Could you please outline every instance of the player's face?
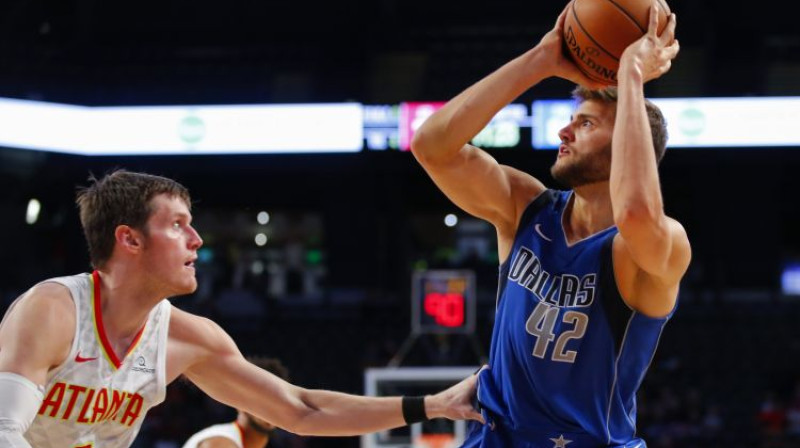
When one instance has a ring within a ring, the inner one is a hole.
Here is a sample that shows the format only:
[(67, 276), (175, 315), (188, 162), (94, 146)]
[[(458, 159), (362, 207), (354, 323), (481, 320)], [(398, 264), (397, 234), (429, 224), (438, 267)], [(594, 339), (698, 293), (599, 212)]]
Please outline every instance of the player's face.
[(194, 292), (197, 287), (194, 263), (197, 258), (197, 251), (201, 246), (203, 242), (199, 235), (191, 225), (192, 218), (187, 205), (180, 197), (162, 194), (154, 197), (151, 201), (152, 213), (147, 223), (147, 230), (144, 244), (143, 265), (149, 272), (154, 282), (169, 295), (180, 295)]
[(589, 100), (581, 103), (572, 117), (570, 123), (559, 131), (559, 136), (562, 142), (559, 148), (557, 159), (551, 169), (551, 173), (558, 182), (570, 188), (608, 180), (610, 176), (611, 156), (611, 139), (613, 132), (616, 108), (615, 104), (608, 104), (598, 101)]

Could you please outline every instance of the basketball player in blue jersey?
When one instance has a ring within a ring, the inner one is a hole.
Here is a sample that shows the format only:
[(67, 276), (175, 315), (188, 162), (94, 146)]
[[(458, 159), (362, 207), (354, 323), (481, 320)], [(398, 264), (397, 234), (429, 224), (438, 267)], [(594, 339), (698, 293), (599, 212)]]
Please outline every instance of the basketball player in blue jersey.
[[(477, 396), (489, 425), (474, 424), (463, 447), (543, 448), (646, 447), (636, 432), (636, 392), (654, 355), (662, 329), (675, 309), (679, 285), (691, 259), (690, 245), (682, 225), (664, 214), (657, 167), (666, 146), (665, 122), (658, 108), (644, 98), (643, 84), (666, 73), (679, 49), (674, 37), (676, 20), (673, 14), (661, 35), (657, 35), (657, 3), (652, 4), (648, 34), (628, 47), (621, 57), (617, 89), (599, 90), (562, 52), (564, 13), (536, 47), (508, 63), (454, 98), (422, 125), (411, 142), (414, 155), (441, 190), (464, 211), (491, 222), (496, 228), (501, 262), (497, 310), (490, 351), (490, 368), (481, 371)], [(559, 191), (546, 188), (540, 180), (509, 166), (500, 165), (484, 151), (467, 144), (499, 110), (531, 86), (554, 75), (584, 86), (576, 89), (577, 110), (559, 134), (562, 143), (551, 171), (554, 178), (572, 190)]]

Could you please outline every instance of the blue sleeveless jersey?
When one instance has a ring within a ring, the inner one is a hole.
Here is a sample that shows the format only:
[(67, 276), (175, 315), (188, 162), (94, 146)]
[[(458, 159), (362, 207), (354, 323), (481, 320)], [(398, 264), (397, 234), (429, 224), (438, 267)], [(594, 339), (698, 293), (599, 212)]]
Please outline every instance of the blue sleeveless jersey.
[(572, 193), (547, 190), (531, 203), (522, 216), (510, 256), (500, 267), (497, 311), (490, 352), (490, 369), (480, 373), (478, 399), (487, 416), (494, 421), (494, 429), (474, 428), (464, 447), (560, 447), (575, 448), (617, 446), (644, 447), (644, 442), (636, 438), (636, 393), (653, 358), (660, 335), (668, 318), (650, 318), (634, 311), (625, 304), (618, 291), (613, 272), (611, 245), (618, 230), (612, 227), (571, 245), (567, 244), (562, 225), (562, 216)]

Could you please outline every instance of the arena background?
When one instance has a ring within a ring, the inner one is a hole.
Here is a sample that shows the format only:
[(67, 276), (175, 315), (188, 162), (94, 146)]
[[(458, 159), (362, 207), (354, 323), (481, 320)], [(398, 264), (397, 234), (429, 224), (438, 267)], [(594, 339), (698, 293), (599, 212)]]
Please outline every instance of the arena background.
[[(417, 268), (464, 268), (476, 271), (478, 289), (477, 340), (487, 348), (492, 324), (497, 255), (492, 230), (456, 210), (433, 185), (409, 153), (390, 150), (348, 154), (92, 157), (7, 148), (0, 149), (0, 310), (37, 280), (90, 269), (73, 201), (76, 185), (84, 184), (88, 175), (119, 167), (173, 177), (191, 188), (197, 227), (207, 244), (198, 271), (201, 287), (195, 295), (172, 300), (177, 306), (214, 318), (234, 336), (244, 352), (278, 357), (289, 367), (294, 383), (362, 394), (364, 368), (386, 365), (409, 333), (411, 274)], [(105, 2), (97, 0), (26, 1), (7, 0), (0, 4), (0, 96), (94, 106), (358, 102), (372, 104), (446, 100), (537, 42), (550, 27), (564, 2), (375, 0), (284, 2), (250, 0)], [(656, 358), (640, 392), (639, 428), (651, 447), (800, 447), (800, 300), (781, 291), (781, 273), (800, 259), (799, 147), (674, 149), (668, 152), (660, 170), (667, 212), (686, 226), (695, 254), (682, 288), (680, 307), (665, 332)], [(747, 97), (800, 95), (800, 33), (785, 1), (672, 0), (682, 51), (668, 76), (647, 86), (647, 95), (659, 97)], [(195, 430), (233, 415), (184, 384), (171, 385), (167, 402), (149, 415), (136, 447), (177, 447)], [(470, 365), (479, 362), (462, 337), (423, 337), (402, 364), (419, 366)], [(491, 152), (498, 160), (524, 169), (552, 184), (549, 174), (554, 152), (531, 150), (529, 145)], [(298, 438), (285, 435), (274, 444), (281, 447), (356, 447), (359, 439)], [(529, 104), (535, 98), (565, 98), (572, 86), (553, 79), (524, 94), (518, 102)], [(271, 239), (263, 248), (254, 244), (260, 210), (270, 213)], [(37, 222), (27, 225), (25, 212), (32, 197), (42, 204)], [(442, 222), (446, 214), (455, 213), (460, 223), (449, 229)]]

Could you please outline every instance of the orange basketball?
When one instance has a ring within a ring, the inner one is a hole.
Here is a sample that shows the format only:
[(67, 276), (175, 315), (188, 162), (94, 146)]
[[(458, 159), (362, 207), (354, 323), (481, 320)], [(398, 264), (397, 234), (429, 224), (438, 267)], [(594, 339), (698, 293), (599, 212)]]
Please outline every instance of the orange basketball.
[[(625, 48), (645, 34), (648, 28), (650, 8), (653, 4), (653, 0), (573, 0), (568, 9), (564, 27), (564, 36), (566, 49), (580, 70), (593, 80), (608, 85), (616, 85), (620, 58)], [(664, 30), (671, 11), (664, 0), (657, 0), (659, 5), (659, 34)]]

